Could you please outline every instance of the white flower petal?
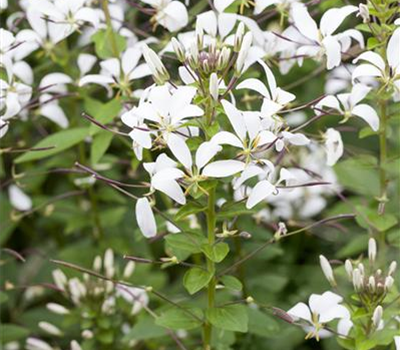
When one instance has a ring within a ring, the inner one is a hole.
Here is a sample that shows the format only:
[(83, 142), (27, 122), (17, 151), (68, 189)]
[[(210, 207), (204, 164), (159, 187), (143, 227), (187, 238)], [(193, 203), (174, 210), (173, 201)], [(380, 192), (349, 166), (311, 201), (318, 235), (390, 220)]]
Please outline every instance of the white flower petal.
[(241, 171), (245, 168), (245, 163), (235, 160), (220, 160), (222, 161), (217, 161), (207, 165), (203, 170), (202, 174), (205, 176), (218, 178), (231, 176)]
[(261, 180), (263, 181), (258, 182), (256, 186), (253, 188), (251, 193), (246, 203), (246, 208), (249, 209), (253, 208), (256, 205), (265, 199), (272, 194), (275, 190), (275, 186), (270, 183), (270, 182), (266, 180)]
[(386, 70), (385, 69), (385, 63), (383, 59), (380, 55), (376, 53), (371, 51), (366, 51), (368, 52), (365, 52), (360, 55), (355, 59), (353, 61), (354, 64), (360, 62), (358, 61), (362, 60), (366, 61), (372, 64), (378, 68), (382, 71)]
[(10, 185), (8, 189), (9, 199), (12, 206), (16, 209), (20, 211), (26, 211), (31, 209), (32, 207), (32, 201), (29, 196), (26, 195), (20, 188), (15, 185)]
[(358, 66), (355, 69), (352, 74), (352, 77), (353, 83), (357, 78), (362, 77), (382, 77), (382, 72), (376, 66), (369, 64), (362, 64)]
[(143, 235), (147, 238), (154, 237), (157, 233), (157, 226), (155, 220), (154, 215), (149, 202), (147, 198), (141, 198), (137, 200), (136, 207), (136, 219), (139, 227)]
[(318, 42), (319, 40), (319, 31), (317, 25), (310, 15), (305, 5), (301, 3), (292, 3), (291, 10), (291, 15), (293, 19), (295, 27), (299, 30), (300, 33), (311, 40)]
[(265, 97), (271, 98), (268, 90), (264, 83), (263, 83), (258, 79), (253, 78), (249, 78), (240, 83), (236, 88), (236, 90), (244, 89), (248, 89), (253, 90)]
[(321, 33), (325, 36), (332, 35), (339, 26), (340, 26), (347, 16), (351, 15), (350, 14), (358, 11), (358, 7), (350, 5), (339, 8), (330, 9), (324, 13), (321, 19), (320, 26)]
[(225, 131), (221, 131), (212, 137), (211, 141), (214, 143), (221, 145), (230, 145), (235, 147), (242, 148), (243, 146), (242, 142), (237, 136), (232, 133)]
[(400, 67), (400, 28), (397, 28), (394, 32), (389, 40), (389, 42), (387, 48), (387, 58), (389, 66), (395, 71), (397, 71)]
[(226, 114), (232, 126), (238, 137), (242, 140), (244, 140), (246, 136), (246, 127), (243, 118), (242, 113), (231, 103), (225, 100), (221, 101), (221, 102), (224, 108)]
[(191, 153), (185, 141), (180, 137), (173, 133), (171, 133), (168, 138), (167, 144), (169, 148), (177, 160), (187, 169), (191, 169), (192, 165), (192, 158)]
[(203, 142), (198, 148), (196, 152), (195, 159), (196, 165), (198, 169), (200, 169), (204, 167), (216, 154), (222, 150), (221, 146), (215, 143), (211, 142)]
[(311, 323), (312, 322), (310, 308), (304, 303), (301, 302), (297, 304), (289, 310), (287, 312), (289, 315), (296, 319), (300, 319), (305, 320)]
[(358, 105), (352, 109), (352, 114), (357, 116), (361, 118), (368, 123), (372, 130), (377, 131), (379, 130), (379, 123), (380, 121), (378, 116), (376, 112), (373, 108), (368, 105), (364, 104), (359, 104), (361, 105)]
[(326, 52), (327, 62), (327, 69), (330, 70), (340, 65), (341, 61), (341, 48), (340, 44), (337, 39), (332, 36), (328, 36), (323, 39), (322, 44), (324, 47)]

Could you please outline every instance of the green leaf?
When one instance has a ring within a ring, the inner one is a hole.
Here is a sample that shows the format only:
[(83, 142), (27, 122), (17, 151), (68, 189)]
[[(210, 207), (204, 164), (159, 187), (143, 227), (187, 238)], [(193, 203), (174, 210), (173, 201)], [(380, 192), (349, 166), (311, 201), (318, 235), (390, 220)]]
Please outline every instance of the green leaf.
[(189, 202), (189, 203), (181, 207), (175, 215), (175, 220), (177, 220), (178, 221), (183, 219), (190, 215), (205, 211), (206, 209), (206, 207), (193, 202)]
[(240, 280), (233, 276), (227, 275), (225, 275), (220, 278), (221, 283), (228, 289), (235, 291), (241, 291), (243, 287), (241, 282), (240, 281)]
[(334, 168), (341, 184), (348, 189), (355, 192), (368, 196), (378, 196), (380, 191), (379, 175), (376, 168), (377, 164), (376, 158), (369, 156), (364, 156), (362, 157), (354, 158), (343, 161), (337, 164)]
[(192, 295), (199, 291), (203, 288), (209, 283), (213, 276), (213, 274), (205, 270), (198, 268), (192, 268), (186, 272), (184, 276), (183, 281), (184, 286), (191, 295)]
[(223, 242), (221, 242), (211, 246), (209, 244), (205, 244), (201, 247), (201, 251), (211, 260), (214, 262), (218, 263), (220, 262), (226, 257), (229, 252), (229, 245)]
[[(84, 101), (84, 108), (85, 112), (102, 124), (107, 124), (111, 122), (117, 116), (121, 109), (121, 104), (118, 99), (114, 99), (106, 103), (103, 103), (97, 100), (90, 98), (86, 98)], [(104, 130), (95, 124), (91, 124), (89, 129), (90, 135), (94, 135), (99, 132)]]
[(167, 241), (167, 246), (173, 250), (181, 250), (186, 251), (192, 254), (196, 254), (201, 252), (201, 245), (207, 240), (203, 236), (199, 234), (187, 233), (178, 233), (176, 234), (171, 234), (165, 237), (166, 243)]
[(230, 305), (222, 307), (207, 309), (207, 318), (212, 325), (219, 328), (230, 331), (238, 332), (242, 332), (244, 333), (248, 331), (248, 319), (247, 308), (243, 305)]
[(249, 319), (249, 333), (257, 335), (263, 337), (272, 337), (279, 333), (280, 327), (278, 323), (272, 316), (268, 315), (257, 309), (247, 308), (248, 315)]
[(123, 340), (124, 342), (128, 342), (132, 340), (136, 340), (136, 341), (152, 339), (166, 335), (165, 328), (155, 324), (155, 319), (147, 315), (141, 317), (138, 321), (133, 327), (125, 336)]
[(356, 206), (357, 210), (360, 214), (356, 218), (357, 223), (363, 228), (367, 228), (372, 224), (378, 231), (383, 232), (388, 230), (397, 224), (398, 222), (397, 218), (393, 214), (387, 213), (380, 215), (377, 211), (377, 209), (373, 209), (361, 206)]
[(114, 39), (119, 53), (125, 50), (126, 46), (126, 39), (119, 34), (115, 32), (109, 26), (109, 28), (97, 31), (91, 38), (92, 41), (95, 45), (95, 49), (97, 56), (103, 59), (112, 58), (110, 57), (115, 57), (113, 50), (112, 42)]
[(185, 310), (174, 308), (175, 309), (170, 309), (162, 313), (156, 320), (156, 324), (163, 327), (170, 329), (177, 330), (188, 330), (200, 327), (203, 324), (202, 320), (203, 314), (200, 308), (189, 308)]
[(41, 159), (47, 157), (54, 155), (74, 146), (85, 139), (88, 134), (88, 128), (71, 128), (73, 129), (64, 130), (53, 134), (47, 137), (35, 145), (34, 148), (41, 148), (52, 147), (51, 149), (43, 151), (30, 151), (18, 157), (14, 162), (18, 164), (25, 162)]
[(236, 202), (234, 203), (225, 203), (217, 213), (217, 217), (222, 219), (229, 218), (242, 215), (248, 215), (256, 210), (251, 210), (247, 209), (245, 203), (241, 202)]
[(30, 334), (29, 330), (23, 327), (17, 325), (11, 324), (1, 324), (0, 329), (1, 327), (0, 338), (0, 344), (4, 344), (15, 341), (25, 339)]
[(8, 299), (8, 295), (4, 292), (0, 291), (0, 305), (4, 303), (5, 302), (7, 302), (9, 298)]
[(110, 145), (114, 135), (111, 132), (104, 130), (98, 133), (93, 139), (93, 141), (91, 145), (91, 164), (93, 165), (97, 164), (102, 157), (106, 152)]

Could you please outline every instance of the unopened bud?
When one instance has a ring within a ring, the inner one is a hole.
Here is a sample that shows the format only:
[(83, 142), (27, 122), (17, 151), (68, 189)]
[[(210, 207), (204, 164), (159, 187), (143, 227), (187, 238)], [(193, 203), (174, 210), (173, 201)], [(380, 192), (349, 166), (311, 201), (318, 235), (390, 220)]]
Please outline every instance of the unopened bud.
[(99, 272), (101, 270), (102, 264), (102, 260), (100, 256), (96, 256), (93, 262), (93, 269), (94, 271)]
[(356, 291), (361, 291), (363, 288), (363, 279), (360, 271), (357, 267), (353, 272), (353, 285)]
[(196, 39), (197, 47), (199, 48), (203, 48), (204, 42), (204, 31), (202, 26), (197, 25), (196, 28)]
[(394, 280), (393, 277), (389, 276), (387, 278), (386, 276), (385, 282), (385, 286), (384, 286), (386, 291), (389, 291), (393, 285), (394, 284)]
[(353, 266), (350, 260), (348, 258), (345, 262), (345, 269), (349, 279), (351, 281), (353, 277)]
[(374, 276), (370, 276), (369, 278), (368, 285), (369, 288), (373, 293), (376, 289), (376, 282)]
[(247, 32), (244, 36), (242, 43), (236, 62), (235, 73), (237, 76), (241, 75), (241, 74), (243, 70), (245, 61), (248, 55), (248, 53), (252, 44), (253, 37), (251, 32)]
[(68, 281), (66, 276), (65, 275), (60, 269), (55, 269), (57, 270), (53, 270), (52, 274), (54, 282), (59, 289), (64, 290), (65, 287)]
[(156, 82), (161, 85), (166, 81), (169, 80), (169, 74), (159, 57), (158, 55), (145, 44), (143, 44), (143, 55), (146, 62)]
[(371, 264), (373, 264), (375, 262), (377, 253), (377, 247), (375, 239), (371, 238), (369, 239), (368, 248), (368, 256)]
[(53, 303), (48, 303), (46, 306), (48, 310), (54, 313), (61, 315), (66, 315), (70, 313), (70, 311), (66, 308), (63, 306), (59, 304)]
[(239, 236), (242, 238), (246, 239), (250, 239), (252, 236), (249, 232), (245, 231), (241, 231), (243, 232), (240, 232)]
[(82, 349), (78, 342), (74, 340), (70, 343), (71, 350), (82, 350)]
[(363, 278), (365, 274), (365, 269), (363, 264), (361, 262), (359, 265), (358, 263), (358, 268)]
[(292, 318), (292, 316), (288, 314), (288, 313), (281, 309), (274, 307), (273, 308), (273, 314), (283, 320), (288, 323), (292, 324), (296, 321)]
[(125, 267), (123, 274), (124, 279), (125, 278), (129, 278), (133, 274), (136, 265), (134, 261), (129, 261)]
[(238, 26), (237, 30), (235, 34), (234, 43), (234, 52), (239, 52), (242, 42), (245, 30), (245, 26), (244, 26), (243, 22), (240, 22)]
[(84, 330), (82, 333), (82, 337), (85, 339), (92, 339), (94, 335), (92, 331), (90, 330)]
[(220, 70), (222, 70), (226, 68), (229, 62), (231, 51), (229, 48), (225, 47), (223, 47), (218, 57), (217, 65), (217, 69)]
[(246, 303), (250, 304), (254, 303), (254, 299), (250, 296), (249, 295), (246, 299)]
[(389, 267), (388, 275), (390, 276), (393, 275), (396, 270), (397, 266), (397, 262), (396, 261), (392, 261), (392, 262)]
[(328, 260), (322, 255), (319, 256), (319, 257), (322, 270), (326, 278), (332, 286), (335, 286), (336, 284), (332, 268)]
[(39, 327), (44, 331), (54, 336), (62, 336), (63, 334), (61, 330), (59, 328), (52, 324), (47, 322), (39, 322)]
[(43, 350), (52, 350), (53, 348), (47, 343), (39, 339), (35, 338), (28, 338), (26, 341), (26, 349)]
[(378, 328), (380, 323), (382, 319), (383, 312), (383, 308), (379, 305), (379, 307), (378, 305), (374, 311), (372, 319), (373, 323), (376, 329), (377, 328)]
[(363, 23), (367, 23), (370, 22), (370, 18), (369, 9), (367, 5), (362, 3), (360, 4), (359, 5), (359, 11), (357, 16), (359, 16), (363, 19)]
[(176, 38), (172, 38), (171, 41), (172, 46), (175, 53), (177, 57), (180, 62), (184, 62), (185, 60), (185, 51), (183, 46)]
[(196, 41), (193, 41), (189, 48), (190, 58), (189, 62), (194, 66), (191, 68), (197, 68), (199, 64), (199, 54), (198, 45)]
[(219, 90), (218, 77), (216, 73), (212, 73), (210, 77), (209, 88), (210, 94), (214, 101), (218, 101), (219, 95)]

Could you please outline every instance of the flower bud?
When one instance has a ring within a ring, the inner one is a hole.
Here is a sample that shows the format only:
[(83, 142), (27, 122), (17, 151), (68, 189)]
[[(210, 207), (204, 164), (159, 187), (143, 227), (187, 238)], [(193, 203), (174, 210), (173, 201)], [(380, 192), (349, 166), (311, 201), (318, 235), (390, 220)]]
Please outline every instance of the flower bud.
[(319, 257), (322, 270), (326, 278), (332, 286), (335, 286), (336, 284), (334, 277), (332, 268), (328, 260), (322, 255), (319, 256)]
[(53, 348), (47, 343), (39, 339), (35, 338), (28, 338), (26, 341), (26, 350), (53, 350)]
[(392, 261), (392, 262), (389, 267), (388, 275), (390, 276), (393, 275), (396, 270), (397, 266), (397, 262), (396, 261)]
[(389, 276), (387, 278), (386, 276), (385, 282), (385, 286), (384, 286), (386, 291), (389, 291), (393, 285), (394, 284), (394, 280), (393, 277)]
[(231, 51), (229, 48), (225, 47), (223, 47), (218, 57), (217, 64), (216, 68), (219, 70), (222, 70), (226, 68), (229, 62)]
[(367, 5), (362, 3), (360, 3), (359, 6), (359, 11), (357, 15), (358, 16), (359, 16), (363, 19), (363, 23), (367, 23), (370, 22), (370, 18), (369, 9)]
[(168, 72), (157, 54), (152, 50), (145, 44), (143, 44), (143, 55), (146, 62), (156, 82), (161, 85), (170, 78)]
[(360, 271), (357, 267), (353, 272), (353, 285), (356, 291), (359, 291), (363, 289), (363, 279)]
[(70, 346), (71, 350), (82, 350), (82, 349), (78, 342), (74, 340), (72, 342), (71, 340)]
[(350, 281), (352, 280), (353, 276), (353, 267), (351, 262), (348, 258), (345, 262), (345, 269)]
[(240, 22), (238, 26), (237, 30), (235, 34), (234, 43), (234, 52), (239, 52), (242, 42), (245, 30), (245, 27), (243, 22)]
[(46, 306), (48, 310), (56, 314), (62, 315), (66, 315), (70, 313), (70, 311), (66, 308), (63, 306), (59, 304), (53, 303), (48, 303)]
[(102, 260), (100, 256), (96, 256), (93, 262), (93, 269), (94, 271), (99, 272), (101, 270), (102, 264)]
[(370, 276), (369, 278), (368, 285), (369, 289), (373, 292), (375, 292), (376, 288), (376, 282), (374, 276)]
[(94, 336), (92, 331), (87, 329), (83, 331), (82, 334), (81, 334), (84, 339), (92, 339), (93, 337)]
[(219, 95), (219, 90), (218, 77), (216, 73), (212, 73), (210, 77), (209, 87), (210, 95), (212, 96), (213, 100), (218, 101)]
[(382, 319), (383, 312), (383, 308), (379, 305), (379, 307), (378, 305), (374, 311), (372, 319), (373, 323), (376, 329), (377, 328), (378, 328), (380, 323)]
[(64, 290), (66, 285), (68, 281), (66, 275), (59, 269), (55, 269), (57, 270), (53, 270), (52, 273), (53, 279), (56, 285), (59, 289)]
[(361, 262), (359, 265), (358, 263), (358, 268), (362, 277), (364, 277), (365, 273), (365, 269), (363, 264)]
[(203, 27), (198, 25), (197, 27), (196, 25), (196, 43), (198, 48), (203, 48), (204, 42), (204, 32)]
[(175, 53), (177, 57), (180, 62), (184, 62), (185, 60), (185, 51), (183, 46), (176, 38), (172, 38), (171, 41), (172, 46)]
[(199, 54), (198, 45), (196, 41), (193, 41), (190, 46), (189, 48), (190, 58), (190, 62), (192, 62), (193, 66), (192, 68), (197, 68), (199, 64)]
[(239, 76), (242, 73), (244, 66), (245, 61), (248, 55), (248, 53), (252, 44), (253, 37), (251, 32), (247, 32), (244, 36), (240, 50), (236, 61), (235, 74)]
[(123, 274), (124, 279), (125, 278), (129, 278), (133, 274), (136, 265), (134, 261), (129, 261), (125, 267)]
[(63, 334), (61, 330), (59, 328), (52, 324), (47, 322), (39, 322), (38, 326), (44, 331), (54, 336), (62, 336)]
[(377, 253), (377, 247), (375, 239), (371, 238), (369, 239), (368, 248), (368, 256), (371, 264), (373, 264), (375, 262)]

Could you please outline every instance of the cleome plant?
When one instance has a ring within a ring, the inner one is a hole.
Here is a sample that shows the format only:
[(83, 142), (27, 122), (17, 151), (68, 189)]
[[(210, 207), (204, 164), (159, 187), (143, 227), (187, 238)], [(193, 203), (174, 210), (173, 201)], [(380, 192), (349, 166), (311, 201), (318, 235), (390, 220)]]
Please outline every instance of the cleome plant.
[(150, 350), (154, 349), (207, 350), (299, 349), (400, 350), (400, 300), (397, 263), (400, 249), (399, 200), (400, 2), (393, 0), (342, 1), (258, 0), (25, 0), (0, 2), (0, 43), (1, 231), (1, 348), (7, 350)]

